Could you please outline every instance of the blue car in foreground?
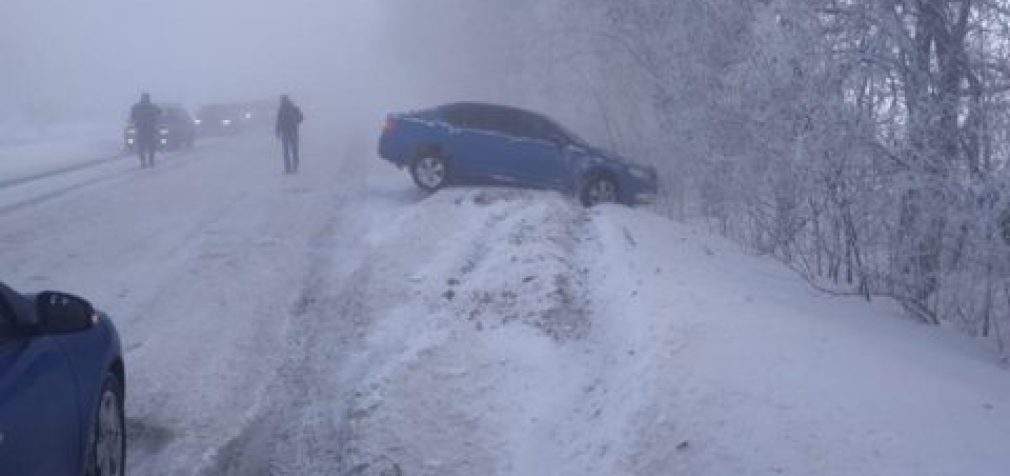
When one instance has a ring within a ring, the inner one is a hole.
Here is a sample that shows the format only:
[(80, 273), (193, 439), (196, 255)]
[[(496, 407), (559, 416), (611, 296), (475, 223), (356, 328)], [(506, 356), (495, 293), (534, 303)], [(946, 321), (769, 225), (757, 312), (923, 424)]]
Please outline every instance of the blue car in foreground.
[(657, 175), (654, 168), (636, 164), (590, 145), (545, 116), (513, 107), (479, 103), (456, 103), (416, 112), (388, 115), (379, 145), (379, 156), (402, 168), (408, 168), (416, 184), (425, 191), (434, 191), (448, 185), (505, 185), (556, 190), (578, 197), (586, 207), (609, 201), (631, 205), (654, 202), (657, 194)]
[(83, 299), (63, 293), (45, 292), (34, 295), (21, 295), (0, 282), (0, 475), (123, 475), (125, 462), (124, 369), (119, 337), (110, 320)]

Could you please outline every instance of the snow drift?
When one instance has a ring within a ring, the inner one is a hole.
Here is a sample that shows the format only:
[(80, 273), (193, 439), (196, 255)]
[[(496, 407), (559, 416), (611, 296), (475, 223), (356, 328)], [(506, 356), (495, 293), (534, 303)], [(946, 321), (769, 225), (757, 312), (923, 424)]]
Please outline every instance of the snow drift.
[(1010, 379), (969, 341), (905, 320), (897, 306), (821, 296), (776, 262), (745, 256), (733, 246), (692, 227), (677, 224), (643, 210), (609, 207), (586, 211), (555, 194), (493, 189), (444, 191), (411, 207), (369, 237), (375, 246), (390, 251), (384, 266), (403, 283), (398, 302), (376, 316), (368, 346), (381, 345), (390, 352), (354, 391), (342, 444), (345, 470), (377, 474), (997, 474), (1010, 463), (1002, 444), (1010, 435)]

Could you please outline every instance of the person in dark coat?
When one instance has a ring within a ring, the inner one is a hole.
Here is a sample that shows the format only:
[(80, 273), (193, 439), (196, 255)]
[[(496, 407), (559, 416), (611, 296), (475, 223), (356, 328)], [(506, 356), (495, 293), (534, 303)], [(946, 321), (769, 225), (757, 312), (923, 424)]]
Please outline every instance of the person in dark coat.
[(142, 93), (140, 102), (133, 106), (131, 112), (131, 121), (136, 131), (137, 148), (142, 168), (153, 167), (157, 148), (157, 127), (161, 112), (160, 108), (153, 104), (148, 93)]
[(285, 173), (297, 173), (299, 165), (299, 127), (304, 118), (301, 111), (290, 99), (287, 95), (281, 96), (280, 106), (277, 115), (275, 130), (277, 136), (281, 139), (283, 152)]

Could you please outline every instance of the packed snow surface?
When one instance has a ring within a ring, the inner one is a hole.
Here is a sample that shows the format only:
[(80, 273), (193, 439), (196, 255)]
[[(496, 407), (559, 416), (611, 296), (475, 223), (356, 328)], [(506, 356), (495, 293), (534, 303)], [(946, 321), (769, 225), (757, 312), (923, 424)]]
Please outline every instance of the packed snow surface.
[(59, 170), (68, 169), (95, 162), (120, 156), (123, 148), (123, 124), (57, 124), (44, 127), (28, 127), (6, 123), (0, 123), (0, 186), (13, 181)]
[(26, 291), (54, 288), (83, 294), (111, 313), (122, 335), (126, 353), (129, 471), (133, 474), (511, 474), (520, 475), (635, 474), (1004, 475), (1010, 467), (1010, 377), (976, 342), (904, 319), (896, 305), (822, 296), (772, 260), (749, 256), (696, 226), (676, 224), (647, 210), (608, 206), (587, 211), (556, 193), (487, 188), (445, 190), (427, 198), (415, 190), (405, 174), (375, 159), (369, 140), (350, 135), (313, 142), (309, 131), (302, 175), (282, 177), (275, 144), (255, 136), (224, 140), (165, 157), (154, 170), (138, 170), (129, 160), (78, 175), (58, 175), (0, 190), (0, 278)]

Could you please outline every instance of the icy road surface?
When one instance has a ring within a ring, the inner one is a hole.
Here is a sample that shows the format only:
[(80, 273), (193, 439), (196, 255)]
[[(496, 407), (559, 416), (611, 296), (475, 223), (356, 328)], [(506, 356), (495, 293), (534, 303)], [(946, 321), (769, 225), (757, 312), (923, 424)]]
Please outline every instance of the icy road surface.
[(163, 157), (155, 170), (136, 170), (134, 161), (117, 161), (0, 190), (0, 278), (23, 290), (60, 289), (83, 294), (111, 313), (121, 331), (126, 353), (130, 474), (514, 474), (518, 475), (639, 474), (1001, 475), (1010, 467), (1010, 375), (974, 342), (904, 320), (895, 306), (818, 296), (776, 263), (743, 255), (730, 244), (641, 210), (607, 206), (588, 212), (554, 193), (485, 189), (452, 189), (424, 199), (403, 174), (375, 159), (370, 135), (332, 137), (331, 142), (312, 141), (309, 131), (302, 175), (284, 178), (272, 140), (252, 138), (208, 141), (195, 150)]

